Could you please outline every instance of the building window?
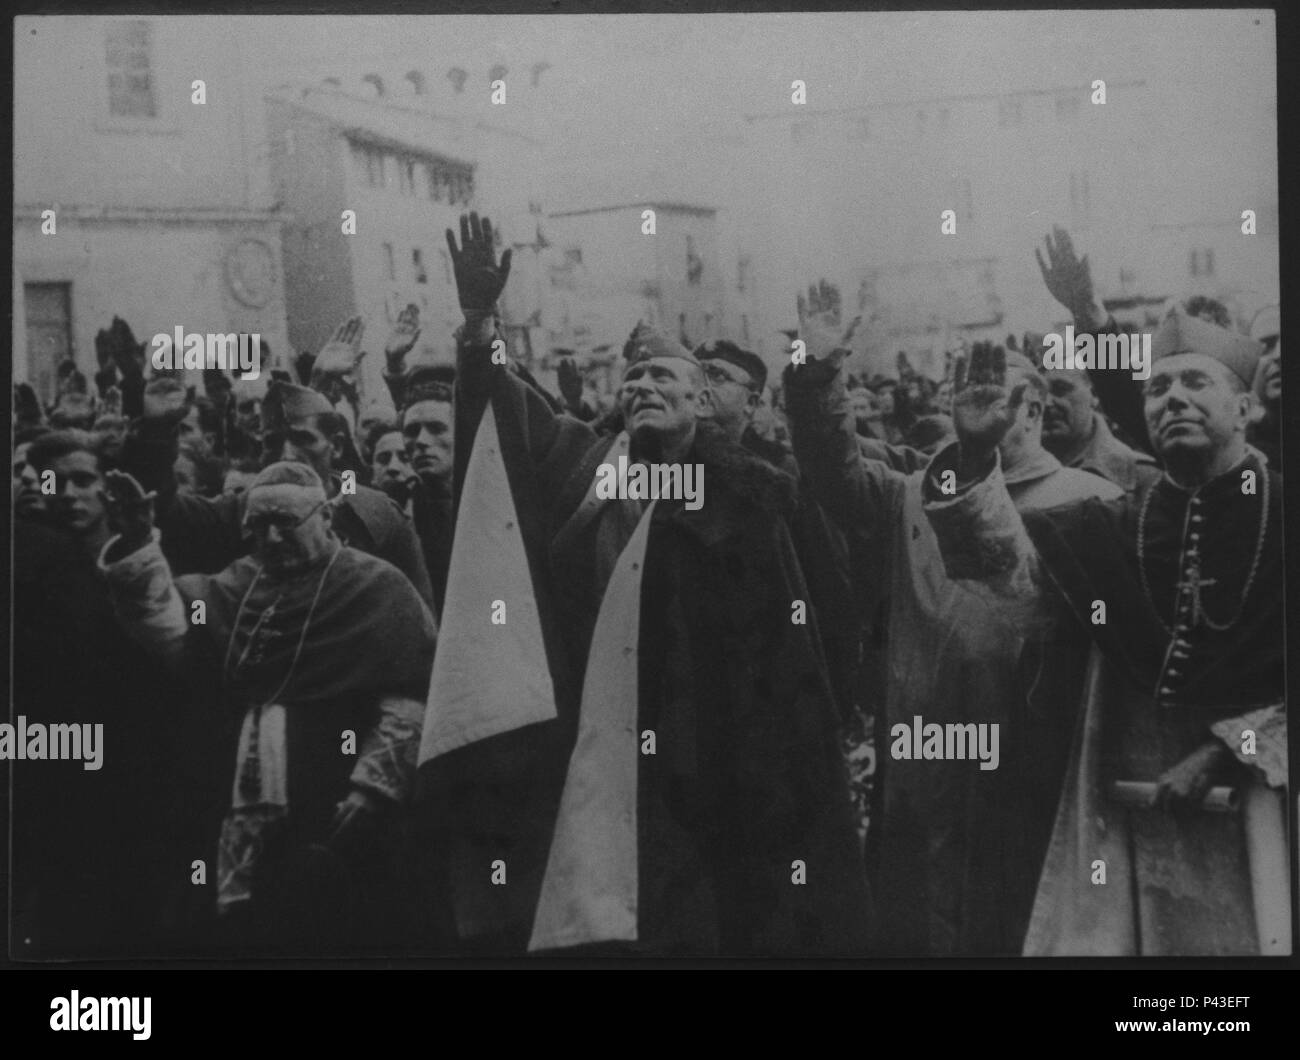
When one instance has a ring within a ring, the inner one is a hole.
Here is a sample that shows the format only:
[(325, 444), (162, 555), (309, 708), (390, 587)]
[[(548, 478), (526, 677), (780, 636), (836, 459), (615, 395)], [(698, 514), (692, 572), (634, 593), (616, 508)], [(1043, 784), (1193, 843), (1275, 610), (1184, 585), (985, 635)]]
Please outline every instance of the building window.
[(396, 281), (396, 270), (395, 263), (394, 248), (392, 244), (386, 242), (382, 244), (384, 255), (387, 279), (391, 281)]
[(565, 247), (564, 254), (566, 265), (573, 266), (581, 266), (583, 262), (583, 252), (580, 246)]
[(998, 102), (999, 116), (999, 125), (1003, 127), (1019, 126), (1023, 121), (1023, 101), (1018, 97), (1004, 97)]
[(415, 163), (413, 159), (396, 158), (398, 168), (400, 193), (404, 196), (413, 196), (415, 183)]
[(366, 184), (372, 187), (383, 187), (385, 183), (384, 164), (383, 152), (378, 148), (365, 144), (355, 144), (353, 148), (354, 157), (360, 174), (364, 175)]
[(1201, 248), (1190, 251), (1189, 269), (1191, 277), (1214, 277), (1214, 254), (1211, 248)]
[(71, 330), (71, 283), (29, 283), (24, 285), (24, 312), (27, 335), (28, 378), (43, 403), (48, 405), (56, 397), (58, 365), (73, 357)]
[(745, 292), (749, 283), (751, 264), (751, 258), (747, 255), (741, 255), (738, 260), (737, 281), (737, 288), (738, 292)]
[(1075, 120), (1079, 116), (1080, 102), (1077, 95), (1057, 96), (1055, 103), (1056, 117), (1058, 121), (1067, 122)]
[(413, 248), (412, 255), (416, 284), (428, 284), (427, 275), (422, 256), (422, 252), (420, 248)]
[(110, 114), (116, 117), (143, 118), (157, 118), (156, 92), (151, 67), (151, 24), (146, 21), (113, 21), (106, 26), (106, 46), (108, 73)]

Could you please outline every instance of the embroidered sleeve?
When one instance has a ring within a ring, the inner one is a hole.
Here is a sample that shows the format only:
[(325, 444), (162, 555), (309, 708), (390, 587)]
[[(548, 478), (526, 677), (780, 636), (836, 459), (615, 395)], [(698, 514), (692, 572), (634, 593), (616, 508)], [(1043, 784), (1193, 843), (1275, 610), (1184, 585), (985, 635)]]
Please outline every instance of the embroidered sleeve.
[(955, 475), (957, 447), (953, 445), (936, 455), (927, 473), (924, 489), (924, 510), (938, 538), (946, 571), (950, 578), (983, 582), (1003, 595), (1013, 596), (1035, 591), (1039, 563), (1036, 551), (1005, 485), (999, 460), (987, 475), (948, 496), (941, 487), (944, 474), (951, 469)]
[(98, 566), (108, 583), (117, 619), (129, 636), (150, 651), (166, 659), (179, 662), (184, 654), (185, 641), (190, 629), (183, 603), (160, 545), (160, 532), (155, 528), (147, 545), (111, 563), (105, 559), (121, 539), (115, 535), (100, 553)]
[(1275, 704), (1242, 715), (1221, 720), (1211, 725), (1212, 733), (1225, 744), (1237, 759), (1254, 770), (1270, 787), (1281, 788), (1287, 785), (1288, 764), (1287, 760), (1286, 721), (1283, 704)]
[(353, 785), (384, 796), (400, 804), (406, 803), (413, 789), (425, 704), (405, 697), (389, 696), (381, 700), (379, 721), (363, 738), (357, 762), (350, 779)]

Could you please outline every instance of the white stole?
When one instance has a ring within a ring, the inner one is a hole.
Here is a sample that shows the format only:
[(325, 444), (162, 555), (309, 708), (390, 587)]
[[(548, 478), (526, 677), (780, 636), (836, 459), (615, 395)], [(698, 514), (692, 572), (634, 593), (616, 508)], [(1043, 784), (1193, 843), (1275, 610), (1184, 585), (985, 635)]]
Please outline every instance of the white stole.
[(650, 526), (655, 504), (650, 503), (616, 565), (605, 590), (591, 642), (582, 695), (577, 741), (570, 761), (528, 950), (532, 951), (614, 940), (637, 940), (638, 865), (637, 861), (638, 675), (640, 596)]

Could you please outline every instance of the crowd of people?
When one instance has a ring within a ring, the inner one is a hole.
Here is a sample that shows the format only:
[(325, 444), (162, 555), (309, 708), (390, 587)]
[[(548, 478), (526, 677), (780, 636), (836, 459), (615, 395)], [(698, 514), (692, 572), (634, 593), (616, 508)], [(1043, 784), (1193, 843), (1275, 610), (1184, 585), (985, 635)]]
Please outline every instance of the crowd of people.
[[(1152, 375), (1045, 367), (1041, 333), (955, 349), (937, 381), (898, 354), (896, 377), (852, 375), (846, 366), (856, 325), (824, 280), (796, 299), (803, 357), (772, 373), (759, 355), (726, 338), (693, 345), (639, 323), (624, 347), (622, 386), (608, 403), (593, 397), (573, 359), (560, 361), (556, 395), (503, 351), (496, 308), (511, 267), (488, 220), (469, 213), (448, 239), (462, 316), (455, 365), (409, 360), (421, 332), (418, 308), (407, 306), (383, 344), (385, 394), (363, 392), (364, 321), (347, 319), (324, 347), (258, 385), (205, 369), (201, 391), (147, 364), (146, 347), (119, 318), (97, 336), (94, 385), (69, 362), (48, 409), (25, 384), (14, 388), (14, 713), (35, 721), (105, 724), (103, 769), (68, 761), (14, 764), (14, 937), (29, 956), (175, 955), (179, 953), (737, 955), (1247, 954), (1285, 952), (1290, 942), (1283, 683), (1279, 313), (1274, 308), (1241, 323), (1212, 298), (1173, 305), (1154, 333)], [(1118, 333), (1067, 233), (1057, 229), (1038, 258), (1046, 284), (1083, 336)], [(702, 467), (703, 502), (601, 493), (599, 469), (619, 462)], [(994, 733), (994, 766), (973, 759), (975, 731)]]

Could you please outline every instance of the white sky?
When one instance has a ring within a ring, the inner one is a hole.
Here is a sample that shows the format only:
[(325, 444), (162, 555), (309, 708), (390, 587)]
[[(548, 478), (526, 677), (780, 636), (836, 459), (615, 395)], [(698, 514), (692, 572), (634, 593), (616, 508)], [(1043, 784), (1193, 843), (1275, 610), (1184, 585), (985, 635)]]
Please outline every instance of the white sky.
[[(393, 80), (412, 68), (424, 70), (433, 93), (447, 93), (446, 70), (458, 65), (472, 72), (467, 89), (487, 92), (486, 71), (500, 61), (522, 82), (534, 62), (548, 61), (541, 92), (514, 92), (509, 98), (510, 120), (547, 135), (547, 150), (577, 172), (635, 167), (679, 173), (687, 186), (710, 179), (726, 157), (725, 141), (739, 135), (744, 115), (788, 111), (791, 80), (805, 80), (811, 110), (933, 97), (1143, 79), (1165, 121), (1156, 123), (1154, 150), (1174, 171), (1189, 175), (1228, 163), (1238, 170), (1215, 174), (1276, 196), (1276, 77), (1272, 11), (1148, 11), (942, 12), (600, 16), (249, 16), (210, 20), (248, 41), (249, 71), (263, 71), (266, 87), (291, 79), (357, 78), (371, 70)], [(502, 119), (505, 108), (492, 108), (490, 117)]]

